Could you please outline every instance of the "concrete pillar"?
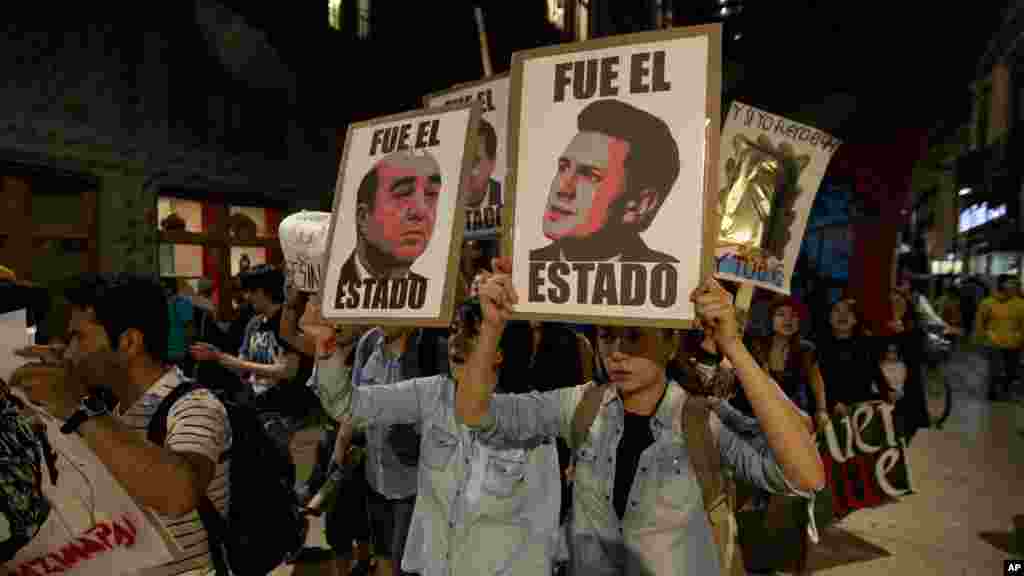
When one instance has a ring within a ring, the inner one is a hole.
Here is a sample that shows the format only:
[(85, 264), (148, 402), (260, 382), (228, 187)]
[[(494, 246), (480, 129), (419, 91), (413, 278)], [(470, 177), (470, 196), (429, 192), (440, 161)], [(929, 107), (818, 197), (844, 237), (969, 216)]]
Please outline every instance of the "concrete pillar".
[(158, 237), (155, 219), (156, 193), (154, 188), (144, 188), (145, 179), (143, 173), (109, 172), (101, 176), (99, 195), (99, 255), (100, 271), (105, 272), (158, 273), (157, 243)]

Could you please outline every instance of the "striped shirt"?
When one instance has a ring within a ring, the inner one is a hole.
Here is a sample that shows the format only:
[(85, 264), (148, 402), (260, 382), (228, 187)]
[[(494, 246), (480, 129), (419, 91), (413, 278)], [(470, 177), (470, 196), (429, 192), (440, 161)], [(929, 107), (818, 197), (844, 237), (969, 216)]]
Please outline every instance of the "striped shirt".
[[(167, 433), (165, 445), (174, 452), (200, 454), (218, 463), (212, 480), (206, 493), (220, 513), (226, 514), (229, 493), (228, 476), (228, 463), (221, 461), (221, 454), (230, 448), (230, 429), (226, 410), (222, 403), (208, 390), (196, 390), (182, 397), (170, 409), (167, 420)], [(160, 576), (201, 575), (213, 570), (208, 548), (208, 537), (195, 510), (178, 518), (157, 515), (184, 553), (170, 563), (141, 571), (138, 576)], [(117, 417), (145, 437), (149, 423), (161, 401), (181, 382), (182, 376), (176, 368), (166, 373), (133, 405)]]

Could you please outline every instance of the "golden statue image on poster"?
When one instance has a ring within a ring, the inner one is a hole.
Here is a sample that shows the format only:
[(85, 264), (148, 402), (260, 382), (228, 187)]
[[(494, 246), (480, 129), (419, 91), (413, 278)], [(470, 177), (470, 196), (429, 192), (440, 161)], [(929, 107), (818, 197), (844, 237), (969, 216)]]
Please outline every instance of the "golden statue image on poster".
[(782, 262), (791, 234), (790, 229), (796, 218), (795, 204), (802, 191), (797, 184), (801, 173), (811, 161), (808, 155), (797, 156), (791, 144), (783, 142), (777, 148), (766, 134), (754, 141), (741, 134), (734, 137), (732, 145), (733, 150), (725, 165), (725, 185), (721, 191), (718, 208), (720, 217), (719, 245), (735, 245), (746, 259), (762, 261), (772, 258)]

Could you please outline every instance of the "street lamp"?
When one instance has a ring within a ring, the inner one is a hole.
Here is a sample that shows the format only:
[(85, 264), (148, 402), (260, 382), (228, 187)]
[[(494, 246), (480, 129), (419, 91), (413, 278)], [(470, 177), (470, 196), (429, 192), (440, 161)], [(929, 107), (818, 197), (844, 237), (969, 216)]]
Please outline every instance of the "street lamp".
[(969, 195), (972, 191), (972, 188), (968, 187), (963, 187), (965, 188), (960, 189), (959, 194), (961, 197)]

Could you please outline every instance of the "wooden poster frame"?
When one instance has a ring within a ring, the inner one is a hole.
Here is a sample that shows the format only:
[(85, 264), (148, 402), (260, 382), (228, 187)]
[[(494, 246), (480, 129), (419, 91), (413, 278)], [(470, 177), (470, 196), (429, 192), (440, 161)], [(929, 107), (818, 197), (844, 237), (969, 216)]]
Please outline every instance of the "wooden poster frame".
[[(476, 80), (459, 83), (446, 89), (426, 94), (422, 99), (422, 106), (426, 109), (437, 109), (430, 106), (430, 100), (438, 99), (459, 91), (475, 89), (487, 84), (508, 78), (510, 82), (509, 88), (511, 97), (511, 71)], [(463, 240), (495, 240), (502, 243), (504, 226), (495, 228), (493, 232), (478, 232), (466, 234)], [(508, 164), (507, 157), (504, 165), (506, 174), (501, 183), (503, 204), (500, 215), (503, 223), (511, 216), (511, 205), (506, 199)], [(510, 109), (506, 110), (505, 140), (504, 144), (508, 143), (508, 130), (510, 119), (509, 115)]]
[[(533, 49), (514, 53), (512, 59), (507, 132), (507, 154), (504, 198), (506, 210), (503, 221), (502, 239), (505, 256), (514, 257), (513, 236), (517, 188), (516, 181), (519, 157), (519, 139), (522, 101), (524, 65), (529, 60), (641, 44), (651, 44), (685, 38), (706, 37), (708, 41), (708, 56), (705, 69), (706, 75), (706, 134), (703, 158), (703, 244), (701, 252), (700, 271), (701, 278), (711, 278), (714, 272), (714, 253), (718, 230), (717, 201), (719, 142), (721, 127), (721, 104), (722, 24), (708, 24), (689, 27), (621, 35), (580, 42)], [(516, 319), (622, 326), (643, 326), (667, 328), (693, 328), (696, 320), (646, 318), (610, 317), (576, 314), (570, 315), (515, 311), (512, 317)]]
[(401, 122), (458, 111), (469, 110), (470, 114), (464, 145), (456, 195), (456, 208), (454, 212), (441, 307), (439, 316), (424, 318), (397, 317), (385, 315), (336, 318), (326, 318), (324, 312), (326, 306), (321, 305), (321, 315), (329, 322), (357, 325), (390, 326), (449, 327), (455, 306), (456, 289), (465, 223), (465, 214), (458, 207), (465, 192), (477, 142), (477, 127), (481, 113), (480, 102), (474, 101), (470, 103), (423, 109), (380, 117), (348, 125), (332, 203), (332, 217), (327, 238), (327, 255), (322, 283), (318, 292), (321, 302), (324, 303), (330, 268), (337, 258), (346, 258), (348, 254), (334, 254), (333, 249), (337, 223), (339, 219), (342, 193), (344, 189), (345, 174), (354, 131), (372, 128), (379, 125)]

